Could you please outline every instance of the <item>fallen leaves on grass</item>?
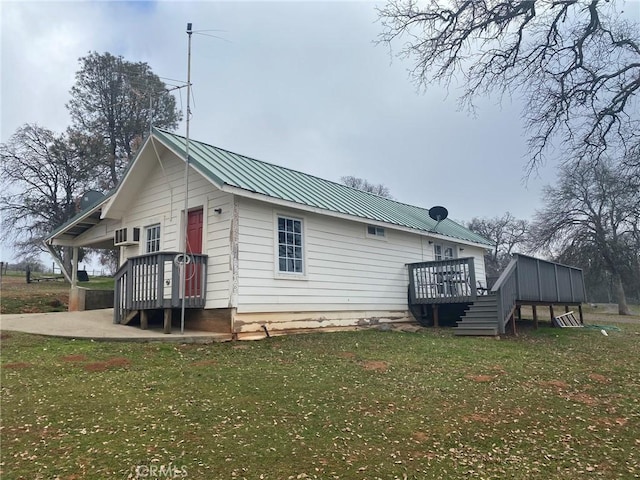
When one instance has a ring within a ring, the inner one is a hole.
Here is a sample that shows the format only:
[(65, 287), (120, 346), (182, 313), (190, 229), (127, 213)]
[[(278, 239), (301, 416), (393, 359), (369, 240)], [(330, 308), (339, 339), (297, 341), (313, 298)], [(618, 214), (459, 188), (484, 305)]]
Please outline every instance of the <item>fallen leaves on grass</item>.
[(468, 374), (470, 375), (465, 375), (465, 379), (466, 378), (473, 381), (477, 383), (483, 383), (490, 382), (496, 378), (496, 377), (488, 375), (474, 375)]
[(74, 354), (70, 355), (66, 355), (60, 358), (62, 361), (72, 363), (80, 362), (84, 362), (88, 360), (88, 356), (81, 354)]

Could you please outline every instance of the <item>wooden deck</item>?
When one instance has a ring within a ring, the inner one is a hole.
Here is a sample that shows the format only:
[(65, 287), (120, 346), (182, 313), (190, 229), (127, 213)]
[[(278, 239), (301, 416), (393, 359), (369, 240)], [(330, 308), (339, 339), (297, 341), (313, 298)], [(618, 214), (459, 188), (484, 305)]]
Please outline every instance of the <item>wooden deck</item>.
[[(128, 323), (136, 316), (140, 317), (141, 328), (146, 328), (148, 323), (147, 319), (149, 311), (164, 310), (164, 330), (170, 333), (172, 309), (181, 308), (183, 300), (187, 309), (203, 309), (205, 304), (207, 269), (207, 255), (189, 254), (187, 265), (181, 263), (182, 254), (178, 252), (159, 252), (128, 258), (115, 275), (114, 323)], [(183, 295), (182, 274), (186, 274)]]
[(521, 306), (529, 305), (533, 307), (534, 321), (537, 325), (537, 307), (544, 306), (550, 308), (550, 317), (554, 318), (553, 305), (564, 305), (567, 312), (569, 306), (577, 307), (582, 322), (581, 303), (586, 301), (583, 273), (580, 269), (519, 254), (515, 254), (507, 267), (495, 283), (487, 295), (481, 295), (486, 292), (481, 286), (476, 284), (473, 259), (458, 259), (439, 262), (425, 262), (408, 265), (410, 283), (409, 308), (419, 321), (424, 320), (424, 315), (430, 312), (432, 323), (437, 326), (438, 322), (439, 305), (465, 303), (469, 307), (457, 324), (456, 335), (497, 335), (506, 333), (506, 325), (510, 323), (512, 331), (515, 332), (515, 319)]

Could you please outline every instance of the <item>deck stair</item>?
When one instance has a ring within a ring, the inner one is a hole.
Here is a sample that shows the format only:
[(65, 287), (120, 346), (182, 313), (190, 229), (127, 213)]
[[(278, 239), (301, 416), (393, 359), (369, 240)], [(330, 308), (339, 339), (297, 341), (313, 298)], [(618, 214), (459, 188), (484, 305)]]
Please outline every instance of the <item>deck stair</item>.
[[(581, 313), (581, 305), (586, 299), (582, 269), (520, 254), (513, 254), (509, 263), (486, 295), (487, 290), (480, 287), (480, 282), (476, 282), (475, 269), (475, 259), (471, 257), (422, 262), (408, 264), (409, 282), (409, 302), (410, 310), (419, 322), (428, 321), (428, 315), (433, 315), (433, 322), (437, 327), (439, 307), (464, 304), (467, 311), (457, 323), (455, 335), (476, 335), (493, 336), (505, 334), (505, 325), (510, 324), (514, 334), (516, 326), (515, 314), (522, 305), (534, 306), (534, 322), (537, 322), (535, 306), (549, 306), (551, 315), (553, 304), (568, 306), (576, 305)], [(577, 323), (576, 319), (567, 315), (567, 320)]]
[(466, 311), (464, 316), (457, 323), (457, 327), (454, 331), (455, 335), (497, 336), (499, 332), (497, 296), (494, 293), (489, 295), (477, 297), (477, 300), (471, 304), (470, 308)]

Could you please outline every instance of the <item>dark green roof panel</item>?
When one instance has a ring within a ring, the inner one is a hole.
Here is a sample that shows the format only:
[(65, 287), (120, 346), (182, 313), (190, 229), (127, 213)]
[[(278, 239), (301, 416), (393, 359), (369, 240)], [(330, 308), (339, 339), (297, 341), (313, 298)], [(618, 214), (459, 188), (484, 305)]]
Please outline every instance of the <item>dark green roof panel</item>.
[[(382, 222), (427, 232), (432, 232), (458, 239), (491, 246), (490, 241), (449, 219), (444, 220), (436, 226), (436, 222), (430, 218), (426, 209), (388, 199), (297, 171), (254, 159), (194, 140), (190, 140), (189, 145), (191, 163), (214, 183), (227, 185), (251, 192), (324, 210)], [(154, 129), (154, 133), (175, 151), (184, 156), (187, 141), (184, 137), (159, 129)]]

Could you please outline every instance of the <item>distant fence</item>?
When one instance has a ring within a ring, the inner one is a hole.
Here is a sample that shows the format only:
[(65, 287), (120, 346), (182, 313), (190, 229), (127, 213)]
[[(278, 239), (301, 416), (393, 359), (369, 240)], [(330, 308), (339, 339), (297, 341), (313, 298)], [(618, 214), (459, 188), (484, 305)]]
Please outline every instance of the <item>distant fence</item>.
[[(41, 264), (26, 264), (24, 263), (12, 264), (8, 262), (0, 262), (0, 276), (10, 274), (25, 274), (28, 270), (32, 273), (51, 275), (55, 276), (62, 275), (62, 271), (57, 264), (53, 264), (48, 269)], [(86, 271), (87, 275), (91, 277), (111, 277), (113, 276), (108, 269), (96, 269), (88, 270), (82, 267), (79, 267), (79, 271)]]

